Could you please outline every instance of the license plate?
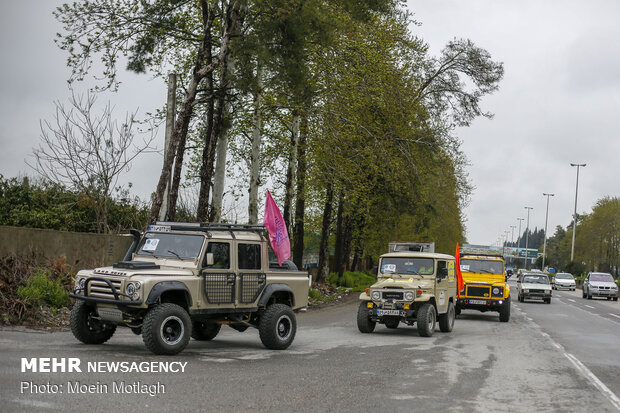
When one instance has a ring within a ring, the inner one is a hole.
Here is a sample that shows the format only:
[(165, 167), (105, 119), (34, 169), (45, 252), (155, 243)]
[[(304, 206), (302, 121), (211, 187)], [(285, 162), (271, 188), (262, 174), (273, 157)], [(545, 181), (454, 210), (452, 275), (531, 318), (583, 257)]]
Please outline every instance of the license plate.
[(148, 227), (149, 232), (150, 231), (159, 232), (171, 232), (171, 230), (170, 226), (156, 225), (152, 225)]
[(485, 305), (487, 302), (484, 300), (476, 300), (470, 299), (469, 302), (471, 304), (478, 304)]
[(377, 311), (377, 315), (380, 316), (399, 316), (401, 315), (401, 311), (399, 310), (386, 310), (378, 309)]

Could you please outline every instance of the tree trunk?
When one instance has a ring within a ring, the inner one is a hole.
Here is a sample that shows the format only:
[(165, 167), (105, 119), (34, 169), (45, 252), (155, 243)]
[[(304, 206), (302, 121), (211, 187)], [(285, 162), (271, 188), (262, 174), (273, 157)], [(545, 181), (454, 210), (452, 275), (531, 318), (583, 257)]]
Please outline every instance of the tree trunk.
[(297, 194), (295, 212), (294, 231), (293, 242), (294, 240), (293, 251), (293, 260), (298, 268), (303, 268), (304, 236), (305, 202), (305, 188), (306, 166), (306, 146), (308, 130), (308, 120), (305, 112), (301, 115), (301, 120), (297, 156)]
[(294, 110), (291, 132), (291, 140), (289, 149), (289, 153), (285, 187), (285, 198), (283, 212), (283, 217), (285, 221), (287, 229), (291, 234), (291, 219), (292, 215), (291, 208), (294, 195), (295, 177), (295, 165), (299, 136), (300, 118), (298, 113)]
[(353, 223), (351, 215), (348, 212), (344, 217), (344, 222), (342, 248), (342, 259), (340, 268), (338, 269), (339, 279), (343, 277), (344, 272), (349, 270), (351, 246), (352, 236)]
[(258, 224), (258, 191), (260, 184), (260, 151), (262, 136), (262, 127), (261, 100), (262, 92), (261, 88), (262, 68), (257, 68), (257, 76), (259, 88), (254, 97), (254, 112), (252, 138), (252, 146), (250, 162), (249, 195), (249, 203), (248, 208), (249, 224)]
[(344, 230), (343, 219), (344, 199), (344, 195), (342, 191), (341, 191), (339, 196), (337, 213), (336, 224), (336, 230), (335, 251), (334, 262), (335, 270), (338, 274), (339, 280), (341, 276), (340, 274), (343, 263)]
[(318, 273), (316, 281), (318, 283), (323, 283), (326, 281), (329, 274), (329, 248), (328, 250), (330, 231), (332, 210), (333, 198), (333, 187), (331, 183), (327, 185), (326, 198), (323, 214), (321, 237), (319, 253)]
[(210, 48), (210, 36), (214, 15), (206, 0), (201, 0), (202, 14), (205, 35), (198, 51), (192, 77), (188, 86), (183, 103), (182, 108), (177, 117), (175, 124), (174, 132), (171, 136), (169, 150), (167, 151), (162, 169), (155, 193), (149, 216), (149, 221), (152, 222), (156, 220), (163, 201), (163, 195), (171, 174), (173, 162), (176, 155), (178, 145), (181, 140), (186, 138), (199, 83), (209, 74), (214, 70), (215, 66), (211, 63), (205, 64), (205, 54)]
[[(176, 83), (177, 79), (176, 74), (170, 72), (168, 79), (168, 90), (167, 97), (166, 118), (165, 141), (165, 148), (164, 155), (170, 150), (170, 143), (171, 137), (174, 131), (175, 118), (176, 114)], [(159, 220), (164, 221), (168, 218), (170, 203), (170, 180), (169, 180), (164, 192), (162, 200), (162, 206), (159, 213)]]
[(230, 53), (230, 43), (233, 35), (237, 30), (238, 23), (240, 23), (240, 17), (237, 3), (232, 2), (228, 4), (226, 11), (226, 18), (225, 33), (222, 39), (218, 60), (220, 69), (219, 82), (216, 94), (216, 105), (215, 112), (213, 116), (213, 126), (206, 140), (200, 174), (201, 181), (197, 215), (198, 221), (207, 221), (210, 217), (212, 211), (209, 211), (209, 198), (212, 182), (215, 148), (218, 137), (223, 133), (222, 122), (224, 109), (228, 95), (227, 91), (228, 81), (228, 61)]
[[(217, 222), (221, 222), (224, 191), (225, 187), (227, 152), (229, 134), (222, 131), (218, 137), (216, 147), (216, 159), (214, 177), (212, 211), (212, 216), (210, 217), (210, 221)], [(232, 107), (230, 100), (226, 100), (224, 111), (227, 118), (231, 117)], [(231, 58), (228, 62), (228, 72), (233, 74), (234, 68), (233, 58)]]
[(172, 184), (170, 188), (169, 196), (168, 221), (176, 221), (176, 208), (178, 197), (178, 192), (182, 173), (182, 169), (185, 149), (186, 145), (186, 136), (182, 136), (178, 144), (177, 151), (174, 164), (174, 170)]

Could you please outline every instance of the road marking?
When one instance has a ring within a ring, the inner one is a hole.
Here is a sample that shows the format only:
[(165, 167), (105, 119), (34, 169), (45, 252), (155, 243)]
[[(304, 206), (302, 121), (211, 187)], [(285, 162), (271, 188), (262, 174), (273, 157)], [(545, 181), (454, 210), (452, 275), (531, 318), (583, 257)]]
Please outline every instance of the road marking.
[(577, 302), (573, 299), (568, 298), (568, 301), (575, 302)]
[(595, 309), (595, 307), (589, 305), (585, 305), (585, 307), (587, 307), (591, 309)]
[[(562, 345), (558, 343), (535, 322), (524, 314), (526, 320), (532, 323), (543, 337), (550, 341), (552, 345), (558, 349), (574, 366), (578, 371), (582, 373), (591, 384), (598, 389), (600, 393), (604, 395), (615, 408), (620, 411), (620, 398), (604, 384), (580, 361), (574, 356), (566, 351)], [(620, 316), (615, 315), (613, 316), (620, 318)]]
[(620, 399), (603, 383), (582, 363), (575, 357), (571, 353), (564, 352), (564, 354), (583, 375), (605, 396), (611, 403), (616, 409), (620, 410)]
[(608, 314), (612, 316), (620, 319), (620, 315), (619, 317), (618, 315), (611, 313)]

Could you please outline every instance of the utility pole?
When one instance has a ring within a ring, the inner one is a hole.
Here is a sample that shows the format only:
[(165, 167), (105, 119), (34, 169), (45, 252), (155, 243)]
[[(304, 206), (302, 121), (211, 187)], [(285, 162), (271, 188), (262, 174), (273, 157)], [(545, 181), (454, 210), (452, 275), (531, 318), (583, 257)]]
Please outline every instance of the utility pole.
[(544, 239), (542, 267), (543, 272), (545, 267), (546, 249), (547, 229), (548, 218), (549, 202), (549, 198), (555, 194), (551, 193), (542, 193), (544, 194), (542, 195), (547, 197), (546, 216), (545, 220)]
[[(511, 248), (513, 248), (514, 242), (514, 229), (517, 227), (513, 225), (510, 225), (511, 231)], [(513, 264), (514, 256), (513, 256), (510, 261), (511, 265)], [(518, 252), (518, 249), (517, 250)]]
[[(170, 72), (169, 76), (167, 98), (166, 125), (165, 133), (164, 156), (165, 160), (169, 149), (170, 140), (173, 133), (176, 113), (176, 74)], [(167, 184), (166, 184), (158, 217), (160, 221), (165, 221), (167, 217), (170, 199), (169, 195), (172, 179), (172, 173), (171, 173)]]
[(528, 250), (529, 230), (529, 219), (530, 211), (534, 208), (525, 206), (524, 208), (527, 210), (527, 217), (526, 236), (525, 256), (526, 270), (528, 266)]
[(571, 263), (574, 259), (574, 254), (575, 238), (577, 219), (577, 215), (576, 211), (577, 207), (578, 182), (579, 176), (579, 169), (580, 167), (584, 167), (586, 166), (585, 162), (584, 164), (577, 164), (571, 163), (570, 165), (574, 167), (575, 165), (577, 168), (576, 186), (575, 197), (575, 203), (574, 212), (573, 219), (574, 217), (573, 224), (572, 244), (571, 251)]

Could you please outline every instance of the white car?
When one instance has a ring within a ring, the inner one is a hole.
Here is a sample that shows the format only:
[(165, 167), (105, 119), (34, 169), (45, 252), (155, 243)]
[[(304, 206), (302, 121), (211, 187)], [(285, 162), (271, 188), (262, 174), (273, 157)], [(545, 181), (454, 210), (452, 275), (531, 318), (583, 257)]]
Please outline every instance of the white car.
[(523, 303), (527, 299), (542, 299), (545, 303), (550, 304), (552, 295), (552, 288), (549, 279), (546, 274), (539, 272), (524, 272), (517, 284), (518, 300)]
[(576, 283), (574, 277), (569, 273), (557, 273), (554, 277), (552, 284), (552, 288), (558, 290), (562, 289), (566, 289), (572, 291), (576, 290)]
[(589, 273), (584, 281), (582, 293), (582, 297), (585, 298), (592, 299), (592, 297), (605, 297), (609, 300), (613, 299), (614, 301), (618, 301), (618, 287), (616, 284), (612, 275), (608, 273), (594, 272)]

